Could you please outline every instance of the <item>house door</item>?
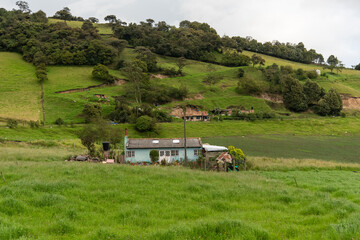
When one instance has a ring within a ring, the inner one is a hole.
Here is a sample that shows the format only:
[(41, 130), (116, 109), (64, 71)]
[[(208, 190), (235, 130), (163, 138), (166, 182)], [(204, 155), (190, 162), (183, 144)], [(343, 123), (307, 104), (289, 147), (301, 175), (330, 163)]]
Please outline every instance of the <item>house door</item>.
[(159, 153), (159, 157), (160, 163), (163, 159), (164, 160), (168, 163), (170, 162), (171, 158), (170, 159), (171, 153), (171, 151), (167, 150), (160, 150)]

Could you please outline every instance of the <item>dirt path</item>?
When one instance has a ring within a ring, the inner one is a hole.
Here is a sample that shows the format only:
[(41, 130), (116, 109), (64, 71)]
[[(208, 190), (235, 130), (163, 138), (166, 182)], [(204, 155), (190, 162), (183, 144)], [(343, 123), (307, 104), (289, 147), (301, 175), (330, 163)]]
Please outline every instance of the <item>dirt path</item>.
[(120, 80), (115, 81), (115, 83), (111, 84), (107, 84), (105, 83), (97, 85), (91, 86), (84, 88), (80, 88), (72, 89), (61, 91), (56, 92), (54, 93), (63, 94), (69, 93), (80, 92), (87, 91), (95, 88), (99, 88), (109, 86), (114, 86), (123, 85), (125, 82), (126, 81), (122, 79)]

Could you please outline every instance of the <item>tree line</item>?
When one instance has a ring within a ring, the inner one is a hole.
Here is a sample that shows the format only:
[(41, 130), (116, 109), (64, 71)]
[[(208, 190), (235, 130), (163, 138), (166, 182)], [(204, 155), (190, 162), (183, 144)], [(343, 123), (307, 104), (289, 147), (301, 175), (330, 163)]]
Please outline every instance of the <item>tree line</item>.
[(21, 53), (26, 61), (34, 63), (36, 65), (42, 64), (49, 65), (94, 65), (99, 63), (107, 65), (113, 63), (125, 46), (125, 42), (115, 38), (102, 39), (93, 25), (90, 21), (85, 21), (81, 28), (70, 28), (64, 23), (60, 23), (49, 24), (45, 13), (41, 11), (33, 13), (25, 8), (20, 8), (20, 10), (14, 10), (8, 11), (2, 8), (0, 10), (0, 51), (11, 51)]

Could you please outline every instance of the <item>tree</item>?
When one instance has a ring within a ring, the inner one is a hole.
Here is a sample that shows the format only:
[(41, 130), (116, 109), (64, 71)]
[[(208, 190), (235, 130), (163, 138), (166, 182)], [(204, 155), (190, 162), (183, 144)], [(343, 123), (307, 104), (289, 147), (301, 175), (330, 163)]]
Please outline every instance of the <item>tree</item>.
[(135, 53), (137, 53), (137, 54), (136, 58), (146, 63), (148, 72), (154, 72), (158, 70), (157, 63), (156, 55), (149, 50), (149, 49), (145, 47), (140, 46), (135, 48)]
[(68, 7), (64, 7), (63, 9), (56, 12), (54, 16), (54, 18), (62, 19), (63, 20), (68, 21), (66, 20), (71, 20), (73, 16), (72, 15), (69, 8)]
[[(235, 165), (237, 164), (243, 164), (244, 166), (245, 171), (246, 169), (246, 157), (242, 150), (239, 148), (235, 148), (234, 146), (230, 146), (228, 147), (229, 153), (232, 157), (235, 162)], [(235, 166), (234, 166), (233, 167), (234, 172), (235, 170)]]
[(287, 74), (282, 81), (282, 86), (283, 90), (282, 94), (285, 107), (291, 111), (300, 112), (304, 111), (308, 109), (308, 105), (307, 103), (308, 101), (303, 91), (303, 87), (300, 82), (296, 79), (295, 79), (288, 75)]
[(176, 60), (176, 64), (178, 67), (178, 73), (182, 75), (183, 75), (182, 69), (187, 65), (186, 59), (183, 57), (181, 57)]
[(126, 64), (126, 65), (123, 69), (124, 74), (126, 75), (128, 79), (130, 84), (128, 85), (129, 89), (128, 87), (129, 92), (133, 92), (133, 96), (134, 96), (137, 103), (140, 104), (142, 103), (142, 99), (143, 87), (145, 85), (149, 82), (149, 78), (147, 74), (146, 75), (147, 69), (146, 63), (143, 62), (139, 60), (134, 61)]
[(155, 128), (155, 120), (152, 118), (148, 116), (141, 116), (136, 120), (136, 124), (135, 126), (138, 131), (143, 132), (150, 132), (154, 130)]
[(207, 71), (208, 73), (204, 80), (204, 83), (208, 84), (210, 87), (215, 84), (219, 82), (223, 77), (216, 74), (215, 71), (216, 70), (214, 66), (215, 65), (209, 64), (207, 66)]
[(154, 165), (157, 161), (158, 163), (159, 157), (159, 151), (157, 150), (151, 150), (149, 155), (152, 162)]
[(25, 1), (17, 1), (16, 4), (22, 12), (26, 13), (30, 13), (31, 11), (29, 8), (29, 6), (27, 2)]
[(93, 23), (98, 23), (99, 21), (99, 19), (95, 17), (89, 17), (89, 19), (88, 20)]
[(327, 60), (328, 65), (327, 68), (328, 68), (332, 71), (330, 72), (333, 72), (333, 69), (338, 65), (339, 61), (334, 55), (331, 55)]
[(264, 66), (265, 64), (265, 58), (264, 60), (261, 56), (254, 54), (253, 54), (251, 58), (251, 61), (253, 65), (254, 68), (255, 66), (255, 65), (259, 64), (260, 66)]
[(330, 111), (329, 110), (329, 115), (335, 115), (335, 116), (339, 115), (343, 107), (341, 96), (337, 92), (336, 90), (332, 88), (325, 94), (324, 99), (327, 104), (328, 104)]
[(360, 70), (360, 62), (359, 64), (355, 66), (355, 70)]
[(110, 24), (118, 22), (117, 21), (117, 17), (114, 15), (107, 15), (104, 19), (104, 20), (109, 22)]
[(93, 68), (92, 75), (95, 79), (100, 80), (107, 83), (113, 83), (115, 79), (112, 75), (110, 75), (107, 67), (101, 64), (98, 64)]
[(343, 63), (341, 62), (343, 61), (338, 61), (338, 63), (335, 68), (337, 72), (337, 73), (342, 72), (342, 71), (345, 67)]
[(317, 84), (317, 83), (310, 80), (307, 80), (303, 87), (304, 94), (306, 95), (308, 102), (310, 105), (314, 105), (318, 103), (318, 102), (325, 94), (325, 90)]
[(85, 105), (83, 110), (82, 112), (85, 119), (85, 122), (88, 123), (99, 120), (102, 116), (102, 109), (100, 105), (98, 104), (91, 104), (89, 103)]

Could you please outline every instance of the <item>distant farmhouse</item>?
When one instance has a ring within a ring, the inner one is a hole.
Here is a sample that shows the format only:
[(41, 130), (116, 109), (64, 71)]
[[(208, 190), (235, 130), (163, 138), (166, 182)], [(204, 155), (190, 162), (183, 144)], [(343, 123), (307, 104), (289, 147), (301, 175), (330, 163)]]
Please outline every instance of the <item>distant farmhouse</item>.
[[(168, 164), (169, 163), (177, 161), (182, 161), (185, 159), (184, 142), (183, 138), (166, 139), (156, 138), (144, 138), (140, 139), (136, 138), (129, 138), (126, 134), (125, 139), (124, 145), (125, 151), (125, 162), (137, 163), (144, 162), (151, 162), (150, 157), (150, 150), (159, 150), (159, 161), (165, 160)], [(186, 138), (187, 155), (188, 161), (196, 161), (202, 154), (202, 143), (200, 138)]]
[[(209, 121), (210, 119), (209, 114), (207, 111), (203, 111), (199, 110), (194, 107), (187, 107), (186, 110), (186, 116), (185, 114), (186, 121)], [(184, 119), (184, 115), (183, 110), (182, 108), (175, 108), (171, 113), (172, 116), (175, 117)]]

